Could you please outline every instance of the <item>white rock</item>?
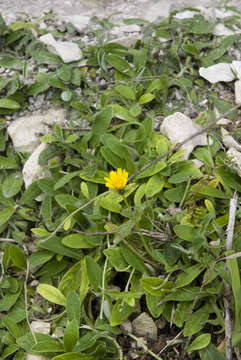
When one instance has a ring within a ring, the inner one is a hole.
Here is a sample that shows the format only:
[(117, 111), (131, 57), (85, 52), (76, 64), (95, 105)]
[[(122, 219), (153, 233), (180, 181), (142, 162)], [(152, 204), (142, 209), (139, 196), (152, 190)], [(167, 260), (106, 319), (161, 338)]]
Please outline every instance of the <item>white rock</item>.
[(240, 80), (241, 78), (241, 61), (239, 60), (236, 60), (232, 61), (232, 68), (235, 73)]
[(170, 12), (171, 6), (172, 5), (171, 2), (167, 1), (163, 2), (150, 5), (152, 6), (147, 7), (147, 11), (145, 13), (145, 19), (151, 22), (155, 21), (158, 17), (168, 17)]
[(73, 15), (69, 16), (62, 16), (61, 18), (66, 22), (70, 22), (75, 28), (81, 32), (88, 26), (90, 19), (90, 17), (89, 16), (81, 15)]
[(31, 324), (31, 328), (33, 332), (36, 332), (44, 334), (49, 334), (50, 332), (50, 323), (41, 321), (32, 321)]
[(236, 104), (241, 104), (241, 80), (236, 80), (234, 86), (235, 84), (235, 100)]
[(141, 31), (141, 27), (140, 26), (135, 24), (130, 24), (132, 25), (121, 25), (111, 30), (111, 33), (114, 34), (119, 35), (121, 33), (130, 33), (137, 32), (137, 33)]
[(201, 14), (198, 11), (186, 10), (179, 12), (176, 14), (175, 14), (174, 18), (180, 20), (189, 18), (193, 18), (194, 15)]
[(214, 9), (216, 18), (223, 19), (229, 17), (231, 17), (236, 14), (236, 15), (238, 14), (230, 10), (220, 9), (216, 8)]
[(115, 42), (120, 44), (126, 47), (130, 47), (134, 45), (135, 44), (137, 40), (141, 39), (141, 36), (138, 34), (134, 33), (132, 34), (128, 34), (124, 36), (120, 37), (117, 38), (110, 41), (111, 42)]
[(150, 339), (155, 341), (156, 339), (157, 341), (157, 328), (153, 320), (148, 314), (144, 312), (145, 313), (140, 314), (132, 323), (133, 329), (134, 334), (138, 336), (142, 336)]
[(52, 35), (52, 34), (48, 33), (48, 34), (43, 35), (38, 39), (42, 42), (46, 44), (49, 51), (60, 56), (65, 63), (67, 63), (80, 60), (82, 56), (81, 50), (80, 50), (79, 46), (75, 43), (67, 41), (56, 41)]
[[(199, 125), (194, 122), (188, 117), (180, 112), (177, 112), (165, 118), (162, 123), (160, 128), (160, 132), (164, 135), (168, 137), (173, 144), (182, 142), (202, 129)], [(186, 160), (190, 154), (195, 147), (201, 145), (207, 145), (207, 138), (206, 134), (202, 134), (197, 136), (190, 140), (182, 146), (182, 149), (186, 150), (185, 154), (183, 155)]]
[(241, 175), (241, 151), (240, 153), (237, 149), (233, 148), (231, 148), (227, 151), (227, 155), (231, 157), (237, 168), (237, 172), (240, 177)]
[(213, 30), (212, 33), (217, 36), (227, 36), (235, 34), (235, 32), (230, 29), (223, 24), (221, 23), (220, 23), (216, 25)]
[(224, 144), (228, 149), (233, 148), (239, 151), (241, 151), (241, 146), (229, 133), (225, 128), (221, 128), (222, 140)]
[(51, 176), (49, 171), (44, 169), (38, 162), (40, 153), (46, 148), (47, 144), (43, 143), (41, 143), (33, 152), (26, 162), (23, 168), (22, 175), (23, 173), (23, 178), (25, 185), (26, 188), (34, 181), (44, 177), (49, 177)]
[(235, 77), (232, 71), (231, 64), (225, 63), (219, 63), (205, 68), (203, 67), (200, 68), (199, 71), (200, 76), (204, 78), (210, 82), (211, 83), (215, 83), (221, 81), (229, 82), (235, 79)]
[(21, 117), (13, 121), (8, 128), (8, 132), (12, 140), (15, 151), (20, 152), (32, 152), (39, 144), (39, 137), (44, 134), (49, 133), (51, 129), (48, 125), (52, 125), (55, 123), (63, 124), (65, 120), (65, 114), (66, 114), (64, 109), (55, 109), (51, 108), (45, 115), (37, 115), (27, 116)]
[(132, 333), (132, 325), (130, 321), (131, 320), (127, 320), (123, 322), (120, 326), (121, 330), (123, 330), (123, 331), (128, 333)]
[(46, 360), (47, 358), (40, 355), (36, 355), (34, 354), (28, 353), (26, 357), (26, 360)]
[(197, 168), (198, 168), (202, 167), (204, 163), (201, 161), (197, 159), (192, 159), (192, 161)]

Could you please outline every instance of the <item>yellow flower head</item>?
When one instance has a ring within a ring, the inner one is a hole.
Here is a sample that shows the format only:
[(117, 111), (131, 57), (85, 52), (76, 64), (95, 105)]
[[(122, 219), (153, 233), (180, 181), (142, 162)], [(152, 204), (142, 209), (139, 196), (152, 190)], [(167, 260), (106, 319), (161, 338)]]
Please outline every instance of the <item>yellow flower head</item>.
[(117, 171), (110, 171), (109, 173), (109, 177), (105, 177), (104, 179), (106, 182), (106, 187), (113, 189), (121, 190), (122, 189), (126, 186), (128, 178), (128, 172), (124, 169), (118, 168)]

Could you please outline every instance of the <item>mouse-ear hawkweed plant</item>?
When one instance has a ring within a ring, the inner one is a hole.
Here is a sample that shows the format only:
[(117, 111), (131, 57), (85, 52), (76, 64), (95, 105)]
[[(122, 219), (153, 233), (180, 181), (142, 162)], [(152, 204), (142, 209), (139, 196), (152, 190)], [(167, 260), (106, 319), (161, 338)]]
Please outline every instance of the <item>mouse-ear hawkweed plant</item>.
[(104, 179), (106, 182), (105, 186), (111, 189), (115, 189), (120, 190), (124, 189), (127, 183), (128, 177), (128, 172), (124, 169), (118, 168), (117, 171), (110, 171), (109, 173), (109, 177), (105, 177)]

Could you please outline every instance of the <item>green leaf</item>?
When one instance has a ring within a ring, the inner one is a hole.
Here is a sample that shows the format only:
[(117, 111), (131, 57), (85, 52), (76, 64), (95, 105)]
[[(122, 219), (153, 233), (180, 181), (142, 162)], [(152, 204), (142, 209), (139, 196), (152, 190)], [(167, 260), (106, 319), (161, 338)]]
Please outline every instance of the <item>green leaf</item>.
[(110, 320), (109, 319), (111, 327), (112, 326), (116, 326), (122, 324), (130, 315), (133, 311), (133, 307), (129, 306), (129, 305), (125, 303), (124, 304), (122, 299), (119, 299), (113, 307), (111, 311)]
[(80, 314), (81, 305), (79, 297), (75, 291), (71, 291), (68, 295), (67, 297), (66, 308), (67, 316), (69, 321), (76, 320), (78, 325), (80, 321), (81, 313)]
[(125, 245), (122, 242), (120, 245), (121, 253), (127, 263), (128, 264), (132, 266), (135, 269), (141, 272), (142, 273), (146, 273), (147, 271), (147, 269), (143, 260), (141, 259), (135, 254)]
[(90, 331), (90, 332), (80, 337), (79, 343), (75, 346), (75, 351), (77, 352), (81, 352), (85, 350), (90, 348), (95, 345), (97, 340), (101, 335), (99, 334), (97, 334), (92, 331)]
[(48, 81), (49, 85), (55, 88), (60, 88), (58, 89), (64, 90), (65, 88), (65, 84), (62, 82), (64, 81), (62, 81), (56, 77), (56, 75), (52, 76), (50, 76), (48, 77)]
[(105, 57), (107, 62), (117, 70), (120, 72), (125, 74), (129, 76), (135, 76), (135, 74), (131, 67), (130, 68), (130, 64), (120, 56), (115, 54), (109, 54)]
[(89, 248), (96, 247), (92, 245), (87, 241), (85, 236), (81, 234), (72, 234), (65, 236), (62, 240), (62, 244), (70, 248), (79, 249)]
[(138, 101), (140, 104), (144, 104), (152, 101), (155, 97), (155, 95), (150, 93), (146, 93), (144, 94), (140, 97)]
[(113, 111), (111, 107), (109, 106), (105, 108), (95, 117), (95, 118), (94, 122), (92, 126), (92, 131), (94, 135), (100, 136), (105, 133), (108, 128), (111, 121), (113, 115)]
[(10, 256), (12, 261), (14, 265), (22, 269), (26, 269), (26, 258), (24, 252), (20, 250), (18, 246), (10, 244), (12, 245), (9, 246), (10, 250)]
[(71, 90), (66, 90), (62, 92), (60, 96), (61, 96), (61, 99), (65, 102), (69, 102), (72, 98), (73, 93), (72, 92)]
[(6, 157), (4, 157), (0, 155), (0, 170), (7, 169), (18, 169), (19, 167), (19, 166), (16, 162), (16, 161), (10, 158)]
[(14, 208), (13, 207), (10, 207), (6, 208), (2, 210), (0, 210), (0, 226), (4, 225), (12, 216), (14, 212)]
[(62, 80), (66, 82), (70, 81), (71, 75), (71, 69), (69, 65), (65, 64), (63, 64), (57, 71), (56, 73), (58, 77)]
[(11, 344), (6, 348), (5, 349), (1, 355), (1, 359), (5, 359), (6, 358), (10, 355), (14, 353), (19, 350), (19, 346), (16, 344)]
[(14, 173), (10, 175), (3, 181), (2, 188), (3, 196), (6, 198), (10, 198), (17, 194), (21, 189), (23, 182), (22, 176), (21, 173)]
[(190, 267), (185, 268), (183, 272), (177, 278), (175, 282), (174, 288), (184, 287), (192, 282), (204, 269), (200, 264), (197, 264)]
[(114, 212), (120, 213), (120, 212), (122, 208), (120, 204), (118, 204), (122, 201), (123, 197), (116, 191), (113, 191), (105, 196), (101, 197), (100, 202), (100, 206), (107, 210)]
[(20, 108), (21, 107), (19, 103), (17, 101), (6, 98), (2, 98), (1, 100), (0, 98), (0, 108), (4, 108), (16, 110)]
[(154, 296), (148, 293), (146, 293), (146, 302), (148, 309), (153, 317), (158, 319), (165, 309), (165, 303), (161, 303), (161, 301), (163, 297), (161, 296)]
[(60, 178), (56, 183), (55, 181), (54, 190), (56, 190), (62, 187), (66, 184), (70, 182), (72, 178), (79, 175), (80, 171), (76, 171), (69, 173)]
[(184, 336), (191, 336), (202, 330), (202, 329), (205, 325), (209, 317), (209, 312), (208, 310), (209, 304), (205, 305), (198, 310), (194, 312), (193, 312), (190, 318), (186, 323), (184, 327)]
[(177, 184), (177, 186), (175, 188), (169, 189), (164, 192), (164, 197), (171, 202), (175, 202), (180, 203), (183, 198), (184, 193), (185, 191), (185, 187), (186, 187), (185, 183), (179, 183), (181, 184)]
[(51, 178), (43, 178), (39, 180), (38, 179), (37, 183), (39, 187), (42, 191), (44, 193), (48, 194), (50, 196), (54, 196), (55, 194), (54, 188), (55, 184), (55, 181)]
[(41, 194), (41, 191), (37, 183), (37, 181), (35, 181), (25, 190), (20, 199), (20, 204), (22, 205), (27, 204), (37, 197), (37, 196)]
[(59, 289), (54, 287), (54, 286), (47, 284), (39, 284), (37, 288), (38, 293), (47, 300), (54, 303), (59, 305), (66, 306), (66, 299), (65, 297)]
[(54, 253), (70, 257), (78, 260), (82, 258), (83, 254), (82, 255), (81, 250), (77, 251), (66, 247), (61, 243), (61, 239), (55, 236), (54, 236), (48, 240), (45, 240), (45, 241), (38, 244), (38, 247), (54, 252)]
[(87, 273), (89, 280), (90, 283), (93, 287), (95, 291), (99, 293), (102, 287), (102, 268), (96, 262), (92, 257), (88, 256), (87, 255), (85, 259), (86, 263), (86, 267)]
[(209, 344), (206, 348), (199, 351), (200, 356), (201, 360), (225, 360), (225, 356), (214, 346), (211, 344)]
[(158, 173), (166, 167), (166, 163), (163, 161), (159, 161), (159, 162), (153, 165), (147, 169), (143, 171), (140, 175), (136, 176), (136, 179), (140, 179), (154, 175)]
[(177, 236), (184, 240), (189, 241), (193, 241), (199, 237), (200, 236), (198, 230), (191, 226), (187, 225), (177, 225), (174, 227), (174, 231)]
[(128, 86), (124, 85), (117, 85), (115, 88), (116, 91), (120, 94), (126, 98), (131, 100), (135, 100), (136, 98), (134, 91)]
[(128, 267), (128, 265), (125, 260), (121, 253), (121, 250), (118, 248), (107, 248), (109, 249), (104, 250), (104, 254), (108, 257), (108, 259), (112, 265), (116, 270), (117, 271), (126, 271)]
[(82, 354), (74, 352), (70, 352), (60, 355), (58, 355), (52, 358), (52, 360), (94, 360), (94, 359), (91, 355), (87, 354)]
[(27, 94), (30, 95), (36, 95), (40, 93), (44, 92), (50, 87), (48, 75), (45, 73), (39, 73), (36, 78), (36, 81), (28, 87)]
[(5, 317), (3, 321), (4, 325), (5, 325), (12, 336), (16, 339), (22, 336), (22, 332), (20, 328), (16, 323), (16, 322), (11, 319), (12, 318), (7, 318)]
[(202, 172), (194, 165), (193, 164), (188, 162), (187, 164), (185, 161), (185, 163), (181, 165), (176, 173), (171, 176), (170, 177), (168, 180), (170, 183), (174, 183), (175, 184), (180, 183), (186, 181), (191, 178), (192, 179), (202, 176)]
[(32, 352), (41, 353), (48, 353), (55, 352), (53, 353), (59, 352), (63, 352), (64, 350), (63, 345), (60, 343), (56, 341), (39, 341), (38, 343), (33, 345), (31, 350)]
[(207, 333), (203, 333), (205, 334), (202, 334), (193, 340), (193, 341), (186, 349), (187, 352), (191, 352), (193, 351), (202, 349), (207, 347), (209, 344), (211, 340), (211, 334)]
[(66, 352), (71, 352), (76, 344), (79, 338), (79, 324), (77, 320), (75, 319), (71, 321), (70, 321), (67, 326), (64, 333), (64, 347)]
[(166, 294), (166, 293), (170, 292), (171, 287), (173, 286), (173, 282), (164, 280), (164, 279), (159, 278), (155, 277), (145, 277), (140, 280), (141, 284), (146, 291), (148, 293), (154, 296), (159, 296), (157, 297), (163, 298)]
[(161, 191), (164, 185), (164, 177), (160, 175), (156, 174), (150, 178), (146, 184), (145, 190), (145, 194), (147, 198), (151, 198), (152, 197)]
[(23, 65), (21, 61), (15, 57), (10, 55), (3, 55), (5, 56), (0, 56), (0, 66), (5, 68), (17, 70), (21, 70), (23, 69)]
[(101, 154), (106, 161), (114, 168), (119, 168), (117, 167), (124, 168), (125, 168), (125, 161), (115, 154), (106, 146), (102, 146), (100, 149)]
[(110, 105), (113, 110), (113, 116), (117, 117), (118, 119), (123, 120), (129, 122), (137, 122), (136, 118), (130, 114), (130, 113), (126, 108), (116, 104), (112, 104)]
[(223, 166), (219, 168), (217, 173), (219, 178), (224, 186), (228, 186), (226, 187), (239, 191), (237, 192), (241, 192), (241, 180), (240, 178), (234, 170), (229, 167), (225, 166)]
[(62, 64), (62, 61), (60, 57), (47, 51), (40, 50), (42, 51), (33, 51), (31, 55), (33, 59), (34, 59), (39, 62), (44, 64), (53, 65)]
[(191, 186), (190, 190), (195, 193), (200, 194), (206, 196), (204, 197), (208, 196), (221, 199), (229, 199), (230, 197), (222, 191), (213, 187), (212, 185), (198, 183)]

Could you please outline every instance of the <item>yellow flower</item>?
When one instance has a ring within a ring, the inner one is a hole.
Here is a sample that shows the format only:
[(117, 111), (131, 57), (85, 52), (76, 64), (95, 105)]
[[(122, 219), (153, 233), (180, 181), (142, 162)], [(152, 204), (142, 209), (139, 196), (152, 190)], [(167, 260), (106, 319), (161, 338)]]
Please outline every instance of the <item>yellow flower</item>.
[(126, 186), (128, 178), (128, 172), (124, 169), (118, 168), (117, 171), (110, 171), (109, 173), (109, 177), (105, 177), (104, 179), (106, 182), (106, 187), (113, 189), (121, 190), (122, 189)]

